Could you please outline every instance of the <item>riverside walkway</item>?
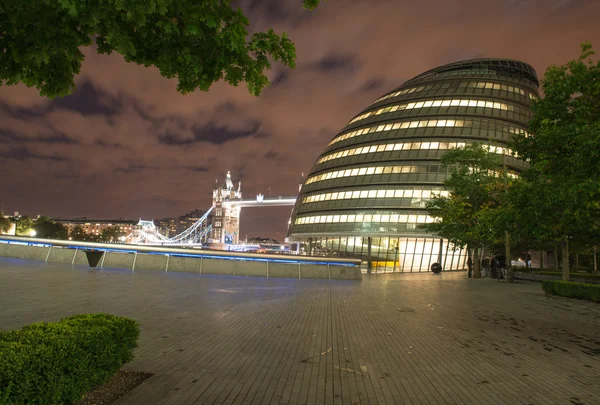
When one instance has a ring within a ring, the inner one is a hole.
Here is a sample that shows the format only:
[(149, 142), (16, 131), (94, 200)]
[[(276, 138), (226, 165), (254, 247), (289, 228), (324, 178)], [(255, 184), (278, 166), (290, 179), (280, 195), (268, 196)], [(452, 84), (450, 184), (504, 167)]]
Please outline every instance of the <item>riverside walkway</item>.
[(134, 361), (125, 366), (125, 370), (154, 373), (149, 379), (117, 401), (116, 405), (133, 404), (457, 404), (592, 405), (600, 403), (600, 304), (544, 295), (538, 283), (507, 284), (489, 280), (467, 280), (464, 273), (408, 275), (368, 275), (359, 281), (278, 279), (116, 270), (89, 271), (86, 267), (0, 258), (0, 329), (13, 329), (37, 321), (55, 321), (72, 314), (99, 311), (130, 317), (141, 322), (141, 334)]

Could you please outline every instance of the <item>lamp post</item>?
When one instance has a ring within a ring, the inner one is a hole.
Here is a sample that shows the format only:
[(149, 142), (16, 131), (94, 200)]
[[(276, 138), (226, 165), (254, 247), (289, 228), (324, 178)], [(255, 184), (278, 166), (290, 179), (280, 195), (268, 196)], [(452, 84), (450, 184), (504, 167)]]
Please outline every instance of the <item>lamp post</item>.
[(394, 263), (393, 272), (395, 272), (396, 266), (397, 261), (399, 252), (399, 246), (395, 246), (397, 247), (394, 247), (395, 252)]

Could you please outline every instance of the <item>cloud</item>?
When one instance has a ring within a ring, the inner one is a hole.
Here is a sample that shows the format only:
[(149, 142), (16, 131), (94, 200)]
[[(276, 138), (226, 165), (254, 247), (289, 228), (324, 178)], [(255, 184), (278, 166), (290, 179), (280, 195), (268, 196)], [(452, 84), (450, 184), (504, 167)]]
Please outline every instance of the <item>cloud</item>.
[(202, 126), (193, 126), (191, 129), (191, 137), (182, 137), (172, 133), (167, 133), (159, 137), (160, 142), (168, 145), (185, 146), (195, 143), (210, 143), (220, 145), (234, 140), (258, 135), (257, 132), (260, 127), (260, 122), (254, 122), (249, 123), (250, 129), (231, 129), (218, 126), (212, 123)]
[(349, 54), (341, 54), (331, 53), (317, 60), (312, 66), (315, 69), (321, 73), (329, 74), (330, 75), (342, 73), (351, 73), (359, 68), (358, 59), (355, 55)]
[(56, 162), (63, 162), (69, 160), (65, 157), (56, 155), (57, 154), (50, 155), (38, 153), (34, 152), (27, 148), (23, 147), (17, 147), (4, 151), (0, 151), (0, 158), (11, 160), (16, 160), (22, 162), (28, 162), (32, 160), (36, 160)]

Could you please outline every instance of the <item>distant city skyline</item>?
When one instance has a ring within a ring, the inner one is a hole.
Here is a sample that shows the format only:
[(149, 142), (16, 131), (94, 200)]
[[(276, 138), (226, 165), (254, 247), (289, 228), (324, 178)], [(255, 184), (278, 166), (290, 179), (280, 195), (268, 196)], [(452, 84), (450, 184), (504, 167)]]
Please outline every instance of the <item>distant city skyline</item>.
[[(40, 97), (38, 91), (20, 86), (0, 87), (0, 201), (6, 214), (16, 210), (32, 216), (153, 219), (177, 216), (195, 209), (208, 210), (215, 179), (223, 181), (229, 169), (235, 181), (241, 181), (244, 194), (296, 195), (300, 173), (309, 171), (325, 146), (362, 108), (416, 74), (452, 61), (481, 57), (520, 59), (532, 65), (541, 77), (550, 64), (562, 64), (578, 56), (581, 41), (600, 39), (599, 2), (546, 0), (481, 2), (475, 0), (403, 2), (380, 0), (345, 2), (334, 0), (323, 3), (312, 14), (303, 9), (300, 1), (240, 1), (254, 28), (287, 32), (297, 46), (297, 68), (291, 71), (275, 63), (270, 75), (273, 82), (258, 99), (249, 95), (244, 85), (234, 89), (220, 82), (207, 93), (197, 92), (184, 96), (175, 91), (176, 81), (163, 78), (155, 69), (125, 63), (119, 55), (103, 56), (87, 51), (75, 94), (51, 100)], [(282, 207), (247, 209), (242, 215), (239, 234), (284, 239), (291, 209)]]

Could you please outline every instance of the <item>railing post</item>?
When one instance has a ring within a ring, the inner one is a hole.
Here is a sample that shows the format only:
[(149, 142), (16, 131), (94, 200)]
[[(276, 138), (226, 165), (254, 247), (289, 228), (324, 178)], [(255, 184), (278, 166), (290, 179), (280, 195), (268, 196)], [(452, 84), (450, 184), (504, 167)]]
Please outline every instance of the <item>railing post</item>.
[(268, 260), (266, 261), (267, 265), (267, 278), (269, 278), (269, 265), (270, 261)]
[(53, 246), (51, 245), (49, 249), (46, 257), (45, 262), (48, 262), (48, 259)]
[(165, 272), (169, 271), (168, 270), (168, 268), (170, 256), (169, 254), (165, 255), (167, 256), (166, 266), (165, 268)]
[(203, 258), (201, 255), (200, 260), (199, 273), (202, 274)]
[(73, 257), (72, 262), (71, 264), (74, 265), (74, 261), (75, 261), (78, 250), (78, 246), (75, 251), (75, 253)]
[(107, 251), (105, 249), (104, 254), (102, 257), (102, 260), (100, 266), (102, 268), (103, 268), (104, 262), (107, 255)]
[(135, 270), (135, 266), (137, 258), (138, 252), (136, 252), (138, 251), (134, 252), (134, 260), (132, 266), (132, 272), (136, 271)]

